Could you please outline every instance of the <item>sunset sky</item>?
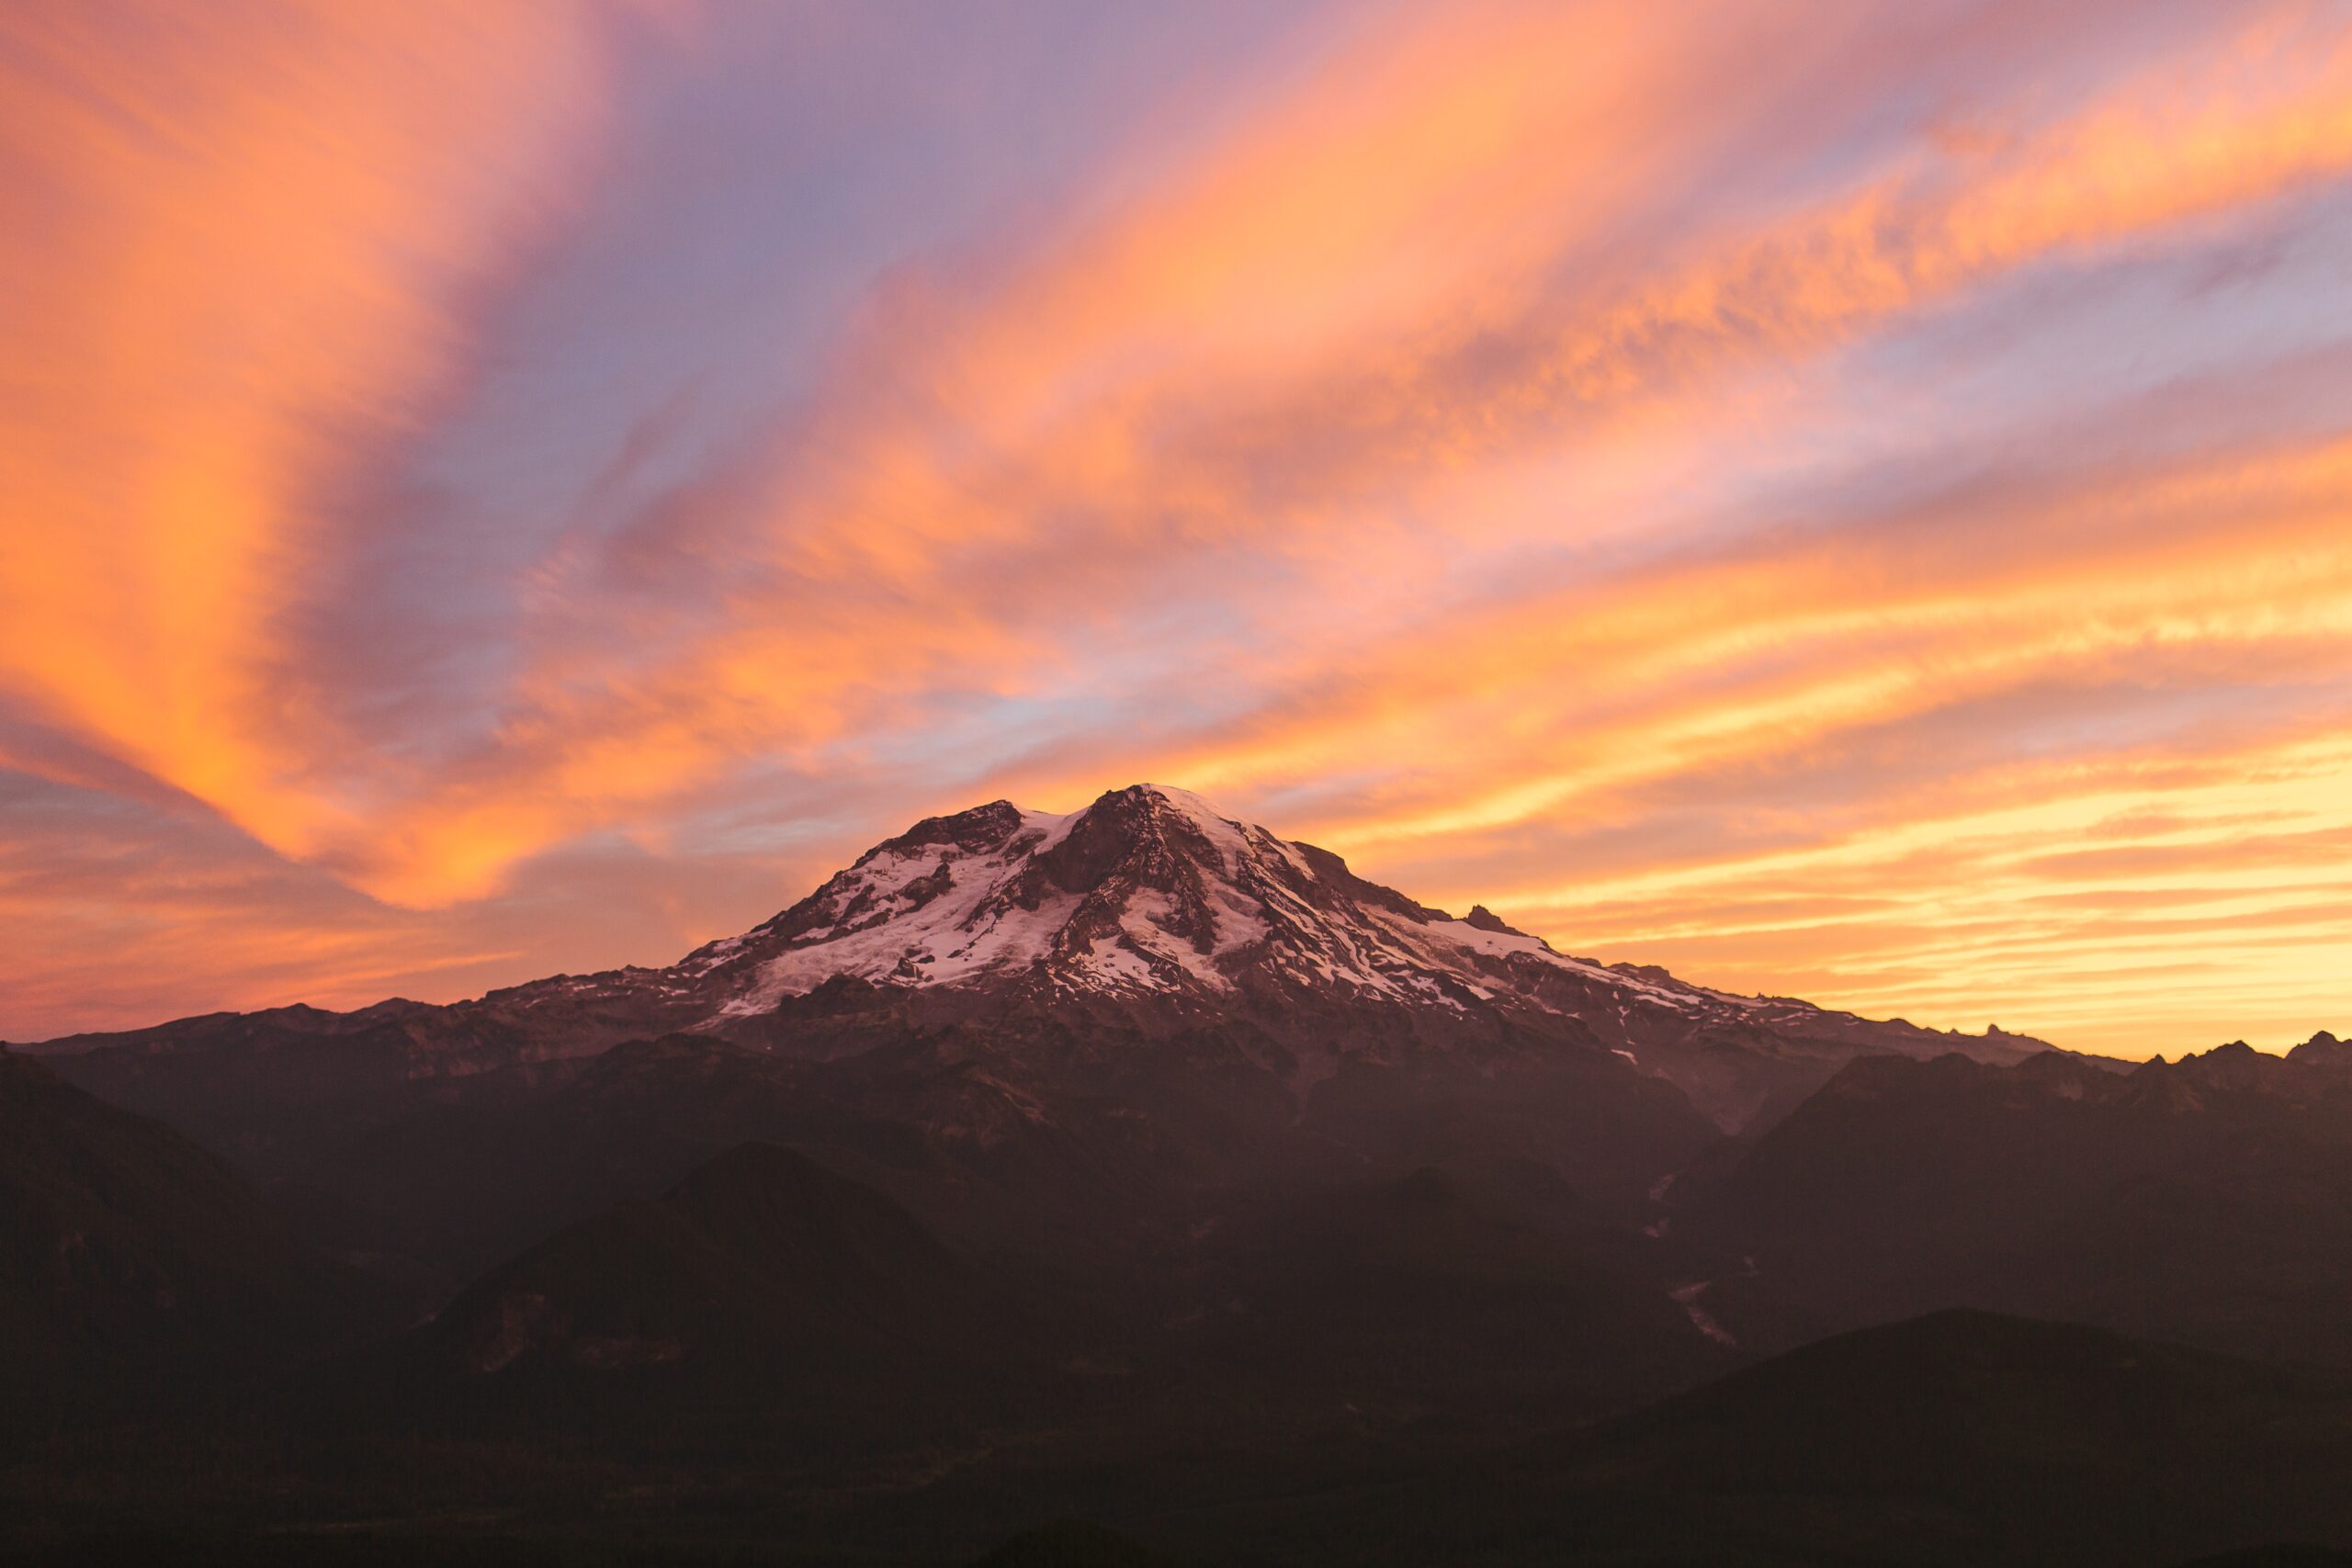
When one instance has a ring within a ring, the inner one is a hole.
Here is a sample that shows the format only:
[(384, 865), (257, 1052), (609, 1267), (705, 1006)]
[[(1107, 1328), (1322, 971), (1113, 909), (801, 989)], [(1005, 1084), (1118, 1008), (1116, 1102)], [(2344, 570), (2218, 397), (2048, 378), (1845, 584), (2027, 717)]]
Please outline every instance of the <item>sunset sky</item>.
[(224, 1008), (458, 997), (551, 972), (661, 962), (764, 918), (911, 819), (1001, 796), (1058, 811), (1138, 779), (1182, 785), (1457, 912), (1476, 900), (1577, 954), (1658, 963), (1694, 981), (2138, 1056), (2352, 1026), (2352, 5), (2141, 1), (1611, 5), (539, 4), (533, 0), (37, 1), (0, 8), (0, 1029), (18, 1041)]

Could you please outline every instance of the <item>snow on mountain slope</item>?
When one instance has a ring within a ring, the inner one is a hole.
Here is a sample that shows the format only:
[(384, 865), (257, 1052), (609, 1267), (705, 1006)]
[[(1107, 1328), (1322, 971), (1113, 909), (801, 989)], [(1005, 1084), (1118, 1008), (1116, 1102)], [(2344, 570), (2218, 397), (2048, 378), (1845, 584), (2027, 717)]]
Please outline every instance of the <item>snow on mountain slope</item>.
[[(1445, 1010), (1530, 1010), (1601, 1021), (1638, 1056), (1642, 1019), (1680, 1035), (1707, 1023), (1747, 1031), (1826, 1028), (1833, 1035), (1863, 1021), (1787, 1000), (1741, 998), (1685, 984), (1657, 970), (1608, 965), (1563, 954), (1479, 908), (1459, 919), (1353, 875), (1337, 855), (1226, 817), (1191, 792), (1147, 784), (1107, 794), (1080, 813), (1053, 817), (1001, 801), (922, 824), (874, 849), (808, 897), (751, 932), (698, 949), (676, 967), (716, 999), (715, 1021), (757, 1016), (840, 976), (922, 990), (1033, 986), (1061, 995), (1176, 995), (1210, 1009), (1299, 999)], [(1950, 1038), (1900, 1025), (1866, 1026), (1920, 1036), (1951, 1050)]]

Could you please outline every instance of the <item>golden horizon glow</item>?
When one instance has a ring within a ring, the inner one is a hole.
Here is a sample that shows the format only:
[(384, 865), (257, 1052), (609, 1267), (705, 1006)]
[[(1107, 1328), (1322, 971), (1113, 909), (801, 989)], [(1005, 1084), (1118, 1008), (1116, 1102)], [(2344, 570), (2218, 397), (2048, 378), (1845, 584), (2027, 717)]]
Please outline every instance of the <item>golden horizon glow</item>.
[(1182, 784), (1431, 902), (1484, 902), (1574, 953), (1664, 964), (1694, 981), (2140, 1056), (2245, 1038), (2273, 1050), (2352, 1017), (2352, 7), (2281, 0), (2173, 9), (1937, 0), (1909, 7), (1548, 6), (1238, 7), (1072, 28), (1054, 0), (967, 38), (964, 20), (540, 0), (379, 6), (244, 0), (205, 14), (26, 12), (0, 24), (0, 1036), (29, 1038), (220, 1007), (458, 995), (551, 971), (653, 962), (758, 920), (913, 817), (1003, 795), (1057, 810), (1140, 777)]

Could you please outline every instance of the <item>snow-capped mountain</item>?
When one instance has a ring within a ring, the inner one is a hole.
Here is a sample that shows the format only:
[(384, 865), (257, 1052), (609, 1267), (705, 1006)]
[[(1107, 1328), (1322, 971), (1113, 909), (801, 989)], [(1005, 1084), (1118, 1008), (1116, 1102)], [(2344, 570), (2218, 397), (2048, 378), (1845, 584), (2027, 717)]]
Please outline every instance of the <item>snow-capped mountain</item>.
[(821, 988), (855, 981), (912, 1000), (930, 1018), (1018, 1005), (1113, 1011), (1159, 1029), (1238, 1017), (1283, 1034), (1285, 1023), (1340, 1012), (1383, 1022), (1332, 1042), (1336, 1049), (1390, 1050), (1400, 1034), (1425, 1044), (1454, 1035), (1533, 1029), (1551, 1039), (1571, 1020), (1581, 1037), (1675, 1083), (1720, 1122), (1734, 1126), (1781, 1096), (1783, 1078), (1813, 1081), (1861, 1050), (1930, 1056), (1961, 1048), (1987, 1060), (2014, 1061), (2047, 1047), (2014, 1035), (1964, 1037), (1864, 1020), (1793, 1000), (1735, 996), (1682, 982), (1655, 967), (1601, 964), (1560, 953), (1477, 907), (1460, 919), (1354, 875), (1337, 855), (1227, 816), (1183, 789), (1143, 784), (1106, 794), (1082, 811), (1057, 817), (1001, 801), (923, 822), (875, 848), (803, 900), (752, 931), (699, 948), (652, 983), (707, 1009), (695, 1027), (739, 1036)]
[(1005, 800), (924, 822), (872, 850), (807, 898), (749, 933), (710, 943), (679, 963), (675, 972), (725, 995), (720, 1018), (758, 1014), (838, 976), (916, 987), (1035, 987), (1114, 995), (1177, 994), (1214, 1007), (1273, 991), (1343, 1001), (1467, 1010), (1479, 1003), (1521, 1001), (1558, 1011), (1564, 987), (1609, 998), (1609, 1006), (1743, 1017), (1792, 1006), (1688, 987), (1657, 971), (1609, 966), (1560, 954), (1479, 908), (1460, 919), (1354, 876), (1338, 856), (1229, 818), (1189, 791), (1144, 784), (1109, 794), (1067, 817), (1025, 810)]
[(132, 1045), (143, 1055), (198, 1048), (277, 1049), (280, 1043), (338, 1035), (390, 1076), (467, 1076), (506, 1065), (593, 1055), (627, 1040), (684, 1032), (715, 1035), (786, 1055), (866, 1048), (883, 1034), (1024, 1017), (1054, 1019), (1067, 1035), (1102, 1039), (1244, 1025), (1285, 1055), (1282, 1077), (1299, 1098), (1350, 1060), (1398, 1062), (1432, 1052), (1476, 1056), (1544, 1051), (1613, 1054), (1642, 1076), (1669, 1082), (1718, 1125), (1733, 1129), (1803, 1096), (1856, 1054), (1934, 1056), (1956, 1050), (2004, 1064), (2047, 1048), (2018, 1035), (1963, 1036), (1862, 1019), (1789, 999), (1738, 997), (1682, 982), (1657, 967), (1602, 964), (1561, 953), (1477, 907), (1460, 919), (1354, 875), (1337, 855), (1229, 817), (1189, 791), (1139, 784), (1061, 817), (1000, 801), (916, 823), (753, 931), (707, 944), (673, 965), (551, 977), (445, 1007), (394, 1001), (341, 1015), (301, 1007), (183, 1021), (146, 1032), (50, 1043), (57, 1052)]
[(917, 987), (1032, 984), (1106, 993), (1179, 993), (1215, 1002), (1271, 987), (1351, 1001), (1441, 1006), (1456, 1010), (1505, 995), (1530, 995), (1558, 976), (1600, 985), (1635, 1003), (1688, 1011), (1766, 1005), (1564, 957), (1479, 908), (1459, 919), (1353, 876), (1337, 856), (1224, 816), (1192, 793), (1147, 784), (1114, 793), (1068, 817), (1032, 812), (1002, 801), (924, 823), (873, 850), (804, 901), (752, 931), (698, 949), (678, 969), (731, 990), (724, 1014), (754, 1014), (840, 976)]

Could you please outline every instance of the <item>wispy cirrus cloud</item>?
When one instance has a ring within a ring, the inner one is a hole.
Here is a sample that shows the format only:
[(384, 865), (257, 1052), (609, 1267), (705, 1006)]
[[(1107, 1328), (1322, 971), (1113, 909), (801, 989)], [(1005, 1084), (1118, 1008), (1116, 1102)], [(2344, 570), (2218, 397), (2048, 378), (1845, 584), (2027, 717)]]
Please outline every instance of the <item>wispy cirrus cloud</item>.
[(0, 162), (6, 190), (6, 366), (0, 373), (0, 492), (8, 549), (0, 574), (0, 659), (13, 706), (224, 814), (286, 852), (308, 855), (357, 828), (365, 807), (324, 786), (312, 748), (323, 740), (277, 678), (282, 619), (333, 561), (336, 487), (430, 412), (463, 361), (459, 308), (561, 199), (560, 171), (594, 119), (601, 61), (586, 17), (561, 5), (229, 5), (199, 10), (32, 8), (0, 25)]

